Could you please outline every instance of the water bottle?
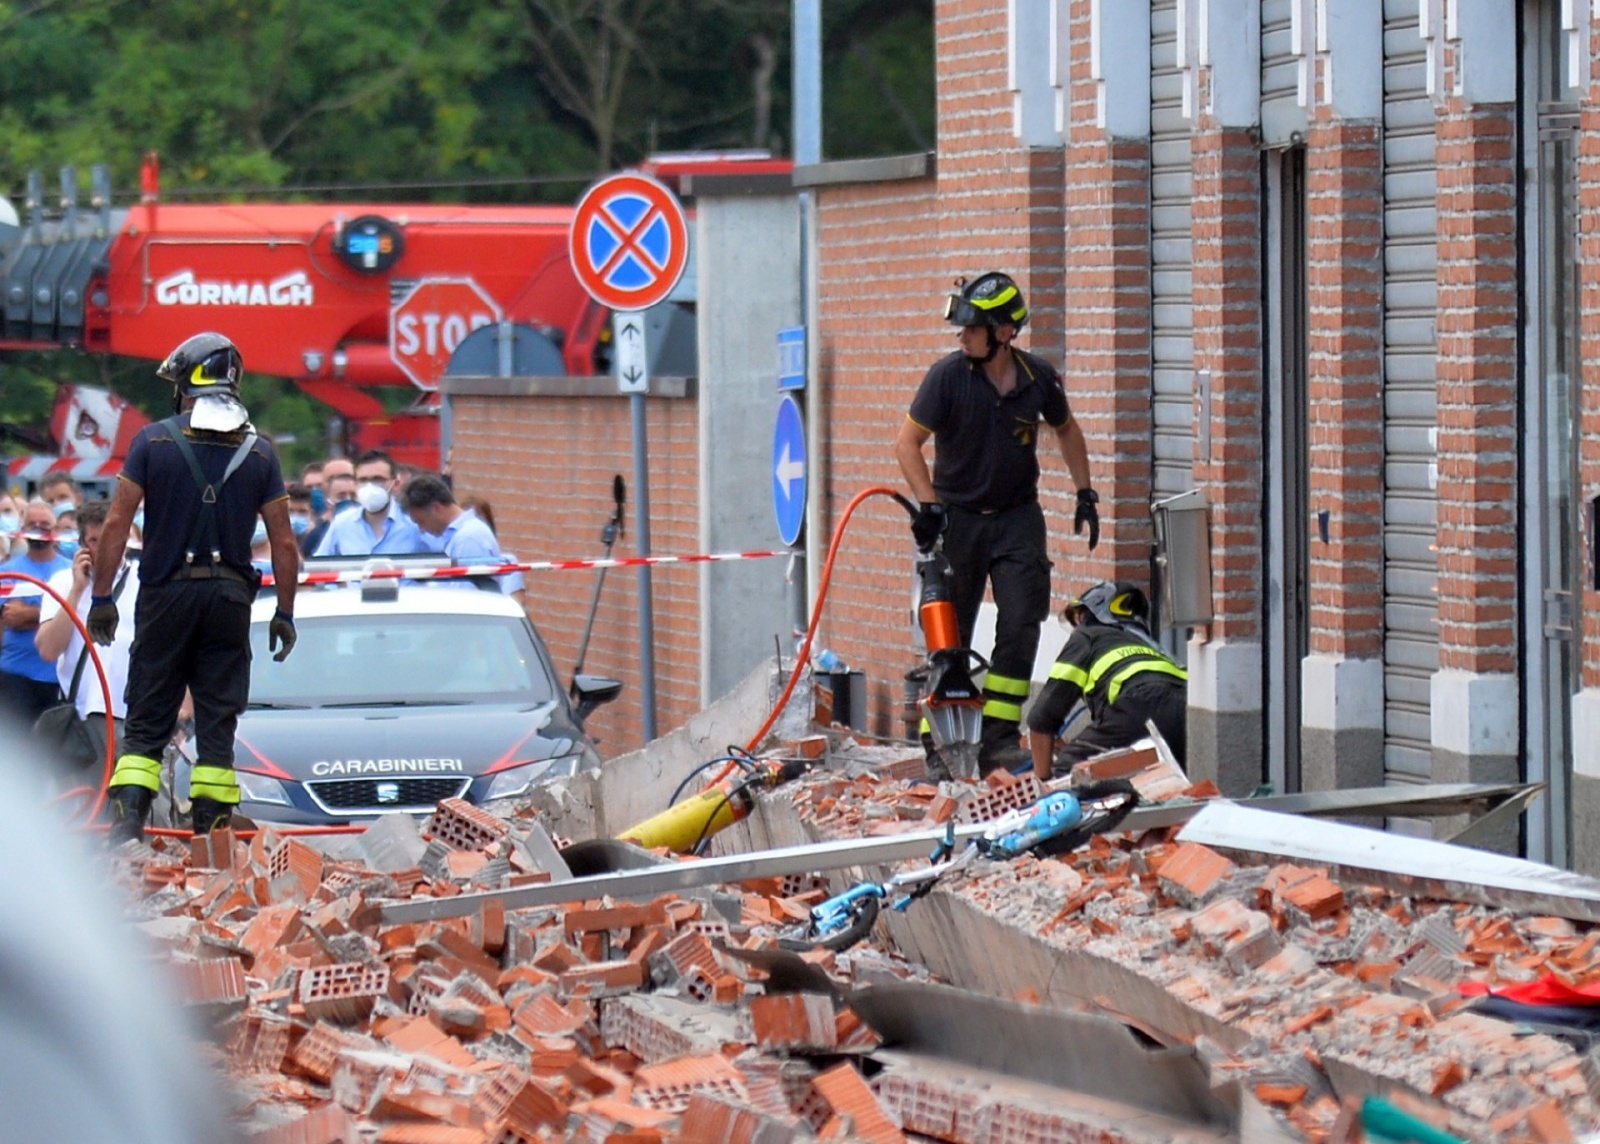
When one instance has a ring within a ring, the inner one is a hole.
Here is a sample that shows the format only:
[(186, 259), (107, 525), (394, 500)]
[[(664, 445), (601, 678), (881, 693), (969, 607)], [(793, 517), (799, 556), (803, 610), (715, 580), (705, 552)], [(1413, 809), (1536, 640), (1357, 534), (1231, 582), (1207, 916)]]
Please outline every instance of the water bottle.
[(847, 668), (843, 660), (831, 649), (825, 648), (813, 656), (814, 667), (817, 672), (827, 674), (843, 673)]

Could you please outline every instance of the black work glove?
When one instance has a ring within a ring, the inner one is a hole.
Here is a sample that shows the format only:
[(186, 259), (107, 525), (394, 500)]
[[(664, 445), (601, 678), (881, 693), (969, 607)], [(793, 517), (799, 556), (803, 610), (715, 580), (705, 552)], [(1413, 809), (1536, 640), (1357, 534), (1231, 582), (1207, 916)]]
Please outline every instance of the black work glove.
[(921, 502), (911, 525), (911, 530), (918, 549), (925, 552), (931, 551), (949, 524), (944, 504), (937, 502)]
[(277, 609), (268, 626), (269, 641), (268, 646), (269, 653), (276, 652), (273, 658), (275, 662), (281, 662), (287, 658), (296, 642), (297, 636), (293, 617)]
[(90, 637), (96, 644), (109, 645), (114, 641), (119, 622), (119, 612), (113, 597), (91, 597), (91, 606), (86, 619), (86, 626)]
[(1100, 534), (1099, 516), (1097, 507), (1099, 498), (1093, 488), (1086, 487), (1077, 490), (1077, 506), (1074, 518), (1074, 535), (1082, 535), (1083, 527), (1087, 522), (1089, 531), (1087, 548), (1092, 552), (1097, 546)]

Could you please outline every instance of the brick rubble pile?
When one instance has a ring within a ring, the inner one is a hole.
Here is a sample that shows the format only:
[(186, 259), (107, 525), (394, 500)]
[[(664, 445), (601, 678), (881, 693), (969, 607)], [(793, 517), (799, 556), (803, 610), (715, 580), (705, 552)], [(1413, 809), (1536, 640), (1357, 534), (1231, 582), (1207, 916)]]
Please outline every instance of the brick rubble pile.
[[(195, 1015), (208, 1024), (239, 1093), (249, 1137), (264, 1144), (325, 1144), (372, 1140), (397, 1144), (516, 1144), (533, 1141), (904, 1139), (851, 1059), (877, 1043), (857, 1016), (827, 995), (763, 993), (761, 972), (719, 947), (769, 948), (825, 894), (816, 876), (763, 880), (700, 900), (671, 894), (643, 904), (602, 901), (510, 911), (491, 901), (467, 918), (417, 924), (381, 924), (376, 902), (547, 882), (515, 838), (514, 824), (453, 799), (434, 814), (425, 850), (413, 824), (393, 815), (356, 844), (369, 861), (331, 859), (304, 841), (263, 830), (247, 843), (224, 831), (186, 843), (127, 849), (117, 863), (147, 931), (167, 942), (177, 990)], [(879, 975), (914, 976), (912, 969), (870, 950), (857, 954), (808, 953), (804, 956), (847, 983), (863, 962)]]
[[(1190, 1038), (1149, 1027), (1141, 1030), (1160, 1043), (1196, 1042), (1216, 1076), (1236, 1075), (1277, 1115), (1292, 1137), (1314, 1140), (1351, 1139), (1355, 1099), (1340, 1100), (1333, 1076), (1361, 1076), (1374, 1090), (1416, 1095), (1415, 1111), (1469, 1140), (1560, 1141), (1600, 1130), (1600, 1049), (1587, 1053), (1549, 1035), (1529, 1035), (1513, 1023), (1473, 1013), (1458, 986), (1473, 982), (1497, 988), (1551, 974), (1579, 988), (1600, 981), (1600, 928), (1477, 905), (1399, 896), (1374, 886), (1342, 883), (1322, 867), (1268, 859), (1237, 861), (1201, 844), (1177, 841), (1177, 827), (1096, 839), (1069, 858), (982, 862), (939, 888), (1022, 935), (1133, 971), (1227, 1035), (1232, 1051), (1208, 1037)], [(976, 790), (892, 781), (859, 767), (853, 777), (813, 774), (788, 796), (811, 838), (845, 838), (918, 829), (947, 819), (982, 821), (1037, 800), (1047, 790), (1032, 777), (997, 775)], [(1216, 797), (1211, 784), (1192, 785), (1148, 751), (1080, 766), (1080, 777), (1102, 778), (1132, 771), (1142, 793), (1155, 800)], [(1130, 1020), (1115, 998), (1099, 997), (1087, 1007)], [(912, 773), (914, 760), (886, 767), (889, 775)]]
[[(423, 839), (410, 821), (391, 815), (341, 852), (263, 831), (247, 844), (226, 834), (124, 853), (118, 865), (148, 931), (167, 943), (180, 991), (209, 1024), (253, 1139), (270, 1144), (358, 1141), (511, 1144), (521, 1141), (921, 1139), (997, 1144), (1003, 1141), (1212, 1139), (1177, 1128), (1123, 1128), (1051, 1099), (1027, 1099), (868, 1060), (877, 1039), (845, 1002), (826, 994), (767, 994), (763, 972), (729, 951), (772, 948), (830, 889), (820, 876), (800, 875), (633, 903), (605, 900), (510, 911), (490, 900), (465, 919), (383, 925), (376, 903), (531, 884), (548, 879), (520, 837), (531, 823), (453, 801), (441, 805)], [(1558, 1141), (1600, 1128), (1600, 1057), (1471, 1011), (1456, 987), (1470, 980), (1496, 986), (1554, 973), (1579, 986), (1600, 978), (1600, 929), (1453, 902), (1398, 897), (1303, 864), (1230, 857), (1164, 830), (1099, 839), (1064, 859), (981, 860), (934, 890), (1032, 942), (1123, 967), (1189, 1010), (1207, 1034), (1176, 1033), (1142, 1021), (1115, 997), (1063, 997), (1061, 981), (1041, 981), (1015, 998), (1096, 1010), (1123, 1019), (1156, 1044), (1193, 1044), (1217, 1086), (1236, 1082), (1271, 1111), (1290, 1139), (1357, 1141), (1352, 1075), (1465, 1140)], [(813, 840), (895, 834), (949, 820), (981, 822), (1044, 793), (1035, 779), (919, 784), (920, 761), (835, 745), (825, 766), (765, 797)], [(928, 979), (886, 946), (894, 921), (848, 954), (804, 953), (845, 989), (865, 978)], [(1215, 792), (1161, 779), (1144, 787), (1159, 796), (1205, 797)]]

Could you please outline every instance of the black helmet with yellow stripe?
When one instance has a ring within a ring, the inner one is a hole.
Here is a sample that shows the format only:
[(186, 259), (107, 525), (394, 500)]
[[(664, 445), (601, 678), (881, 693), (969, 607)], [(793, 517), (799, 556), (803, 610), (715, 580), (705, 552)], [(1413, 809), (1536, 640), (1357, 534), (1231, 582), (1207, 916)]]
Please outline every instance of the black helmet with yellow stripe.
[(1062, 616), (1075, 624), (1082, 621), (1076, 613), (1081, 609), (1100, 623), (1111, 626), (1123, 626), (1131, 622), (1143, 625), (1149, 618), (1149, 604), (1144, 592), (1136, 585), (1130, 582), (1102, 581), (1068, 601)]
[(987, 272), (970, 281), (957, 280), (958, 292), (949, 296), (944, 317), (950, 324), (963, 327), (1012, 325), (1020, 329), (1027, 322), (1028, 310), (1021, 290), (1010, 276), (999, 272)]
[(220, 333), (206, 332), (188, 338), (172, 351), (157, 369), (157, 376), (174, 384), (177, 397), (226, 396), (238, 399), (242, 374), (242, 357), (232, 341)]

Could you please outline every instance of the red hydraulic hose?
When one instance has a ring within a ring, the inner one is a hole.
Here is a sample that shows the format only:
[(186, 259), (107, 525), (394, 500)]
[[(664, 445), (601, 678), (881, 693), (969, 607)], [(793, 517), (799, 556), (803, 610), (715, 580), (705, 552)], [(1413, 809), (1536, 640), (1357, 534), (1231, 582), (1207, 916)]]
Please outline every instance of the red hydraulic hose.
[[(871, 486), (856, 494), (847, 504), (833, 533), (820, 581), (811, 620), (800, 648), (797, 653), (794, 669), (779, 699), (763, 724), (746, 745), (746, 750), (752, 752), (768, 733), (789, 700), (809, 658), (811, 648), (820, 623), (835, 561), (845, 529), (857, 507), (872, 496), (889, 496), (904, 505), (904, 497), (888, 486)], [(710, 779), (709, 785), (713, 785), (727, 776), (737, 764), (729, 762)]]
[[(47, 583), (25, 573), (0, 570), (0, 582), (16, 579), (39, 587), (59, 603), (84, 640), (105, 700), (107, 713), (105, 762), (98, 787), (81, 786), (72, 788), (56, 796), (58, 802), (92, 793), (95, 796), (81, 825), (93, 829), (109, 829), (108, 824), (94, 822), (105, 804), (116, 757), (115, 726), (109, 714), (112, 708), (109, 680), (96, 645), (90, 637), (85, 624), (68, 601)], [(325, 826), (273, 827), (274, 832), (282, 836), (347, 834), (364, 832), (366, 825), (330, 825)], [(191, 837), (192, 831), (169, 828), (147, 828), (146, 833), (150, 835), (172, 837)], [(237, 831), (237, 837), (252, 838), (256, 830)]]
[[(84, 819), (85, 824), (92, 822), (104, 806), (115, 761), (115, 733), (114, 720), (111, 714), (113, 705), (108, 678), (96, 646), (85, 625), (68, 600), (46, 582), (26, 573), (11, 571), (0, 571), (0, 581), (17, 580), (37, 586), (59, 603), (83, 639), (102, 691), (106, 715), (106, 741), (104, 769), (95, 796)], [(87, 793), (93, 788), (79, 787), (68, 791), (57, 797), (63, 799)]]

